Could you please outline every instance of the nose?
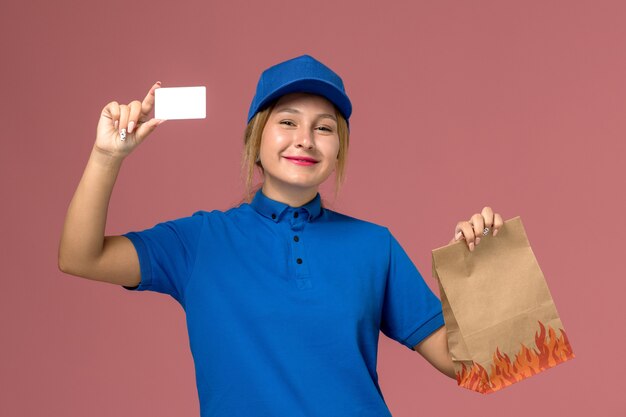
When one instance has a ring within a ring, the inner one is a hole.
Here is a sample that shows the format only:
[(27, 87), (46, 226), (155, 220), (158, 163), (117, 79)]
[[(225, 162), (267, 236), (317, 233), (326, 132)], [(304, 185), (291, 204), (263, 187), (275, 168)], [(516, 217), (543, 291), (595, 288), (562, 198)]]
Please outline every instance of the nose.
[(297, 138), (296, 145), (298, 147), (303, 147), (308, 149), (312, 149), (314, 146), (313, 136), (312, 132), (308, 129), (304, 128), (300, 133)]

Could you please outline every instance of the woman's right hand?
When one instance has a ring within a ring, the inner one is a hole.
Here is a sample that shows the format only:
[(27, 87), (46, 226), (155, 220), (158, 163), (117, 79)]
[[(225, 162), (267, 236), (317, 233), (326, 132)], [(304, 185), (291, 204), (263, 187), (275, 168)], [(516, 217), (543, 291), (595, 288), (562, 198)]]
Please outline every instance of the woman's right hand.
[[(127, 156), (159, 125), (166, 120), (150, 118), (150, 114), (154, 106), (155, 97), (153, 92), (162, 85), (157, 81), (150, 89), (143, 102), (135, 100), (126, 105), (113, 101), (106, 105), (103, 109), (98, 123), (95, 149), (110, 156), (123, 159)], [(125, 140), (121, 139), (122, 128), (126, 131)]]

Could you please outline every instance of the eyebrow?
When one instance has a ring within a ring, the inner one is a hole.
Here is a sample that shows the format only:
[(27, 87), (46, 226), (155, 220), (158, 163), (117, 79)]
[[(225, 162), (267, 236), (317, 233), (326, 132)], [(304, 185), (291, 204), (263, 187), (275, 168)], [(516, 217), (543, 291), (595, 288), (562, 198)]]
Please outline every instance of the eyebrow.
[[(296, 114), (301, 114), (301, 113), (298, 109), (287, 107), (283, 107), (285, 108), (281, 108), (276, 111), (277, 113), (284, 112)], [(317, 116), (325, 118), (329, 118), (337, 122), (337, 118), (333, 115), (326, 113), (321, 113)]]

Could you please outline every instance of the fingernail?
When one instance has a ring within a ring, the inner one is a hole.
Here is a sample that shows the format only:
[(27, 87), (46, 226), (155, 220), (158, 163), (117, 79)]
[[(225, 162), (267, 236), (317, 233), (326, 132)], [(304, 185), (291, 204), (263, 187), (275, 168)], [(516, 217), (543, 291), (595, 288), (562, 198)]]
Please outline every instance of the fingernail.
[(480, 242), (481, 238), (477, 237), (476, 240), (476, 244), (477, 246)]
[(498, 231), (498, 229), (494, 229), (493, 236), (497, 236), (496, 235)]
[(156, 84), (161, 85), (161, 82), (159, 81), (156, 82), (158, 83)]
[(134, 125), (134, 121), (130, 121), (128, 125), (128, 133), (132, 133)]
[(472, 241), (469, 245), (470, 252), (471, 251), (475, 250), (474, 249), (474, 244)]

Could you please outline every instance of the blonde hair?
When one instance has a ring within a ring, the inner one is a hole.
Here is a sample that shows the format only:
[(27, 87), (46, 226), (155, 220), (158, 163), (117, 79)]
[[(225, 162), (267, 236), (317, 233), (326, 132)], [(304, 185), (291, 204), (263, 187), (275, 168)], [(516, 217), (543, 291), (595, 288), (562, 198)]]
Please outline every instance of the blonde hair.
[[(253, 186), (253, 181), (255, 168), (256, 166), (262, 176), (264, 171), (260, 161), (256, 161), (260, 154), (261, 142), (263, 130), (275, 105), (278, 100), (274, 100), (267, 108), (258, 112), (250, 121), (245, 129), (244, 138), (244, 148), (242, 153), (241, 172), (244, 183), (244, 194), (242, 202), (250, 203), (258, 190), (264, 186), (262, 182)], [(349, 143), (349, 133), (347, 121), (335, 106), (335, 112), (337, 119), (337, 131), (339, 138), (339, 147), (338, 158), (335, 173), (336, 178), (335, 183), (334, 198), (336, 198), (345, 179), (345, 173)]]

